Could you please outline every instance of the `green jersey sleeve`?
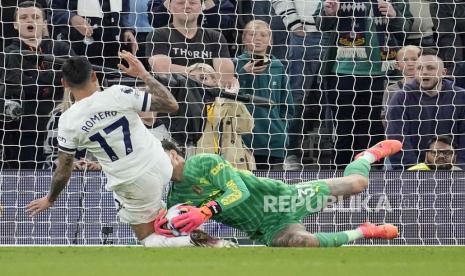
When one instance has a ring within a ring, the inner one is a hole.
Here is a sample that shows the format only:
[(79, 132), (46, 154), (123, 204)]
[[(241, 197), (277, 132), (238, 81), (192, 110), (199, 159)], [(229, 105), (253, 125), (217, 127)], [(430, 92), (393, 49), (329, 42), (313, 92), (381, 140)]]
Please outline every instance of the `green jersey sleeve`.
[(222, 210), (224, 211), (234, 207), (246, 200), (250, 195), (249, 191), (236, 169), (227, 161), (220, 156), (216, 155), (209, 155), (207, 167), (209, 170), (207, 178), (213, 186), (215, 186), (224, 192), (220, 197), (216, 199)]

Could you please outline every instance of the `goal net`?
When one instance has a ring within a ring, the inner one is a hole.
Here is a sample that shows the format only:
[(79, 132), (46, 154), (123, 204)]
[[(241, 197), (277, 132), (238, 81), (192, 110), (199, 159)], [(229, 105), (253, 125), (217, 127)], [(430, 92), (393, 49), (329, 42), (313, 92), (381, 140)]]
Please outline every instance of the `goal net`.
[[(176, 114), (141, 115), (142, 120), (158, 140), (167, 139), (179, 145), (187, 156), (205, 152), (219, 154), (239, 169), (253, 170), (257, 176), (282, 180), (290, 184), (317, 179), (342, 177), (344, 169), (358, 153), (384, 139), (397, 139), (404, 143), (403, 151), (373, 166), (366, 191), (306, 217), (303, 222), (309, 232), (332, 232), (352, 229), (367, 221), (375, 223), (391, 223), (399, 227), (400, 237), (391, 241), (370, 240), (356, 241), (355, 245), (465, 245), (465, 176), (461, 169), (465, 164), (465, 64), (463, 60), (465, 53), (465, 4), (457, 1), (281, 0), (263, 1), (199, 0), (201, 15), (195, 15), (197, 0), (145, 1), (69, 1), (0, 1), (0, 245), (98, 245), (107, 244), (130, 245), (138, 243), (128, 225), (119, 222), (112, 194), (104, 189), (107, 179), (97, 161), (83, 151), (76, 154), (76, 164), (70, 182), (53, 207), (34, 218), (29, 217), (25, 207), (30, 201), (47, 194), (56, 165), (58, 119), (70, 105), (69, 94), (62, 88), (60, 68), (63, 62), (72, 55), (88, 56), (103, 89), (116, 84), (143, 87), (142, 82), (121, 74), (116, 65), (121, 61), (117, 55), (119, 50), (133, 51), (161, 83), (168, 87), (181, 107)], [(213, 236), (237, 239), (244, 244), (257, 244), (240, 231), (210, 220), (203, 228)], [(178, 24), (190, 16), (197, 19), (197, 35), (187, 38), (182, 32), (191, 26)], [(164, 66), (166, 55), (171, 58), (172, 65)]]

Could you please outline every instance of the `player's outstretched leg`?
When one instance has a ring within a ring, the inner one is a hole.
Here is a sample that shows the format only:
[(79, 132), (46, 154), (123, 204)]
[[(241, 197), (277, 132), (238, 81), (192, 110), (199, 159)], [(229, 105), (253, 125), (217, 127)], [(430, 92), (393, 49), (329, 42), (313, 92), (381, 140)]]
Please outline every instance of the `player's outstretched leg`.
[(344, 171), (344, 177), (326, 180), (329, 187), (330, 187), (332, 196), (348, 196), (360, 193), (368, 187), (368, 176), (371, 168), (371, 164), (380, 160), (388, 156), (390, 156), (400, 151), (402, 147), (402, 143), (397, 140), (385, 140), (380, 142), (356, 156), (354, 161), (349, 164)]
[(381, 160), (386, 157), (393, 155), (400, 151), (402, 148), (402, 144), (400, 141), (396, 140), (384, 140), (377, 143), (377, 144), (370, 148), (356, 155), (354, 159), (357, 160), (361, 158), (365, 158), (367, 160), (371, 163), (373, 163)]
[(282, 247), (337, 247), (362, 238), (373, 239), (371, 238), (388, 239), (395, 239), (398, 235), (397, 227), (390, 224), (376, 225), (370, 223), (366, 223), (355, 229), (341, 232), (325, 233), (322, 232), (313, 234), (306, 231), (302, 224), (293, 224), (288, 226), (274, 237), (271, 246)]

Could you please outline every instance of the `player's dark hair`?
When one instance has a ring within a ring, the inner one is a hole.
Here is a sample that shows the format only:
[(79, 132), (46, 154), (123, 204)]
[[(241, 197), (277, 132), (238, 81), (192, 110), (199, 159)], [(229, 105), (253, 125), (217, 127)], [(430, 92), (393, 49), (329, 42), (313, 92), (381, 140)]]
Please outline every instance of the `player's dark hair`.
[(63, 79), (72, 87), (79, 88), (85, 86), (90, 79), (92, 74), (92, 66), (90, 62), (89, 62), (87, 58), (83, 57), (75, 56), (77, 57), (72, 57), (66, 60), (63, 65), (62, 68)]
[(428, 140), (428, 147), (429, 147), (435, 142), (441, 142), (445, 144), (449, 145), (454, 149), (458, 148), (457, 147), (457, 145), (454, 141), (453, 137), (450, 135), (438, 135), (440, 136), (435, 136)]
[(162, 146), (165, 151), (175, 150), (179, 155), (183, 156), (183, 154), (181, 150), (176, 146), (176, 144), (168, 140), (165, 139), (161, 141)]
[(42, 13), (43, 18), (45, 19), (45, 13), (42, 5), (39, 3), (35, 1), (23, 1), (18, 4), (14, 12), (13, 17), (16, 22), (17, 18), (18, 8), (27, 8), (34, 7), (40, 9)]

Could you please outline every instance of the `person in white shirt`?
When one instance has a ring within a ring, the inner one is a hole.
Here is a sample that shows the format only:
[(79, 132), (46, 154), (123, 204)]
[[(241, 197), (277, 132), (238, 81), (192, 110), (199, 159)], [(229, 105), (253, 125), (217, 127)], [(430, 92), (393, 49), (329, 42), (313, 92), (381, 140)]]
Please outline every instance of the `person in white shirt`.
[(192, 246), (196, 241), (187, 236), (169, 238), (154, 234), (153, 223), (162, 204), (161, 199), (164, 185), (170, 182), (172, 166), (169, 158), (161, 146), (161, 142), (152, 136), (139, 117), (138, 112), (174, 112), (178, 110), (178, 104), (167, 88), (154, 79), (137, 58), (126, 50), (119, 54), (130, 66), (117, 65), (121, 70), (130, 76), (140, 78), (145, 82), (147, 92), (120, 85), (114, 85), (98, 93), (95, 85), (96, 75), (87, 59), (83, 57), (74, 57), (67, 60), (62, 67), (63, 78), (62, 82), (64, 87), (70, 90), (75, 100), (74, 104), (62, 114), (58, 127), (59, 159), (58, 166), (54, 173), (50, 190), (46, 196), (31, 202), (28, 206), (28, 210), (33, 216), (52, 206), (70, 178), (72, 171), (75, 151), (84, 148), (96, 157), (107, 177), (106, 189), (113, 192), (120, 220), (130, 224), (135, 235), (146, 247), (179, 246)]

